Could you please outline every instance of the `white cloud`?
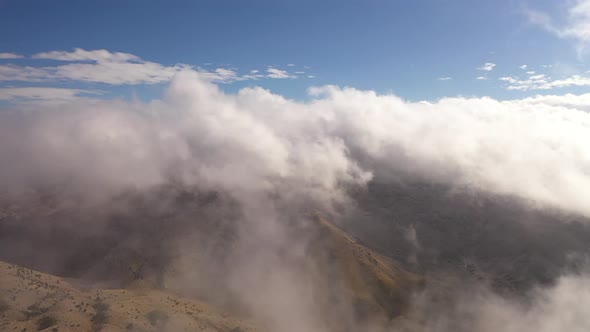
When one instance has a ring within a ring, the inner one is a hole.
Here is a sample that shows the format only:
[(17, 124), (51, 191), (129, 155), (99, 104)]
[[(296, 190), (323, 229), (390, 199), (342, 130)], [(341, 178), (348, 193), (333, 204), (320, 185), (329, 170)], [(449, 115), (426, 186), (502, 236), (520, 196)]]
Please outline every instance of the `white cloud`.
[[(89, 51), (77, 48), (73, 51), (55, 51), (39, 53), (32, 56), (33, 59), (47, 59), (68, 62), (60, 65), (39, 67), (34, 66), (0, 65), (0, 81), (25, 81), (34, 82), (64, 80), (122, 85), (155, 84), (169, 82), (177, 73), (192, 67), (184, 64), (179, 64), (168, 66), (144, 60), (133, 54), (117, 52), (110, 52), (106, 50), (93, 50)], [(249, 74), (241, 75), (235, 70), (226, 68), (217, 68), (213, 70), (198, 69), (203, 73), (203, 77), (219, 83), (229, 83), (237, 81), (254, 80), (265, 78), (277, 79), (294, 78), (298, 77), (284, 70), (268, 67), (266, 75), (259, 74), (260, 70), (251, 70)]]
[(480, 76), (475, 78), (478, 80), (487, 80), (488, 78), (484, 76)]
[(561, 38), (574, 40), (577, 44), (579, 55), (582, 55), (590, 42), (590, 0), (578, 0), (568, 2), (566, 21), (560, 24), (556, 22), (554, 18), (547, 14), (542, 12), (531, 10), (526, 12), (531, 23), (540, 26), (549, 32)]
[(531, 75), (533, 75), (537, 72), (533, 71), (527, 71), (526, 74)]
[(45, 68), (36, 67), (28, 66), (4, 65), (0, 65), (0, 81), (21, 81), (38, 82), (56, 78), (54, 74)]
[(83, 96), (100, 94), (103, 92), (92, 90), (73, 89), (61, 88), (37, 87), (20, 87), (16, 88), (0, 88), (0, 100), (11, 101), (20, 100), (42, 102), (46, 103), (49, 102), (70, 102), (77, 99), (84, 98)]
[[(169, 169), (174, 169), (174, 174), (185, 181), (210, 186), (245, 190), (280, 185), (307, 184), (318, 200), (339, 193), (338, 183), (363, 183), (370, 174), (389, 174), (400, 169), (407, 169), (422, 176), (500, 194), (513, 195), (542, 205), (590, 215), (587, 199), (590, 195), (590, 95), (548, 96), (501, 102), (490, 98), (445, 98), (435, 103), (405, 101), (393, 95), (379, 95), (375, 92), (330, 86), (311, 88), (312, 101), (299, 103), (259, 88), (242, 89), (237, 95), (228, 95), (202, 78), (202, 74), (181, 72), (173, 81), (164, 100), (148, 104), (104, 101), (98, 106), (79, 102), (57, 108), (37, 107), (51, 126), (36, 129), (40, 136), (19, 128), (14, 135), (30, 143), (33, 138), (37, 151), (46, 151), (43, 155), (5, 147), (15, 142), (0, 142), (0, 151), (20, 151), (18, 156), (5, 157), (12, 162), (0, 171), (0, 185), (21, 178), (36, 178), (16, 165), (33, 165), (53, 179), (66, 176), (73, 181), (97, 181), (102, 185), (149, 185), (164, 181)], [(1, 130), (17, 130), (9, 121), (0, 121)], [(84, 154), (97, 151), (105, 155), (91, 157)], [(80, 169), (67, 163), (82, 160)], [(94, 160), (97, 164), (88, 169), (86, 160)], [(83, 136), (78, 139), (68, 138), (72, 132)], [(49, 146), (50, 142), (60, 142), (59, 149)], [(81, 154), (73, 156), (62, 155), (70, 152)], [(121, 170), (140, 169), (137, 173)], [(66, 99), (74, 94), (65, 91)], [(112, 138), (105, 142), (105, 134)]]
[(296, 76), (289, 74), (287, 71), (278, 69), (276, 68), (270, 67), (267, 69), (267, 73), (268, 73), (266, 77), (275, 79), (279, 79), (296, 78)]
[(315, 78), (317, 76), (313, 75), (308, 75), (307, 77), (311, 79)]
[(477, 68), (478, 70), (487, 71), (492, 71), (496, 66), (496, 64), (489, 62), (487, 62), (482, 65), (482, 66)]
[(82, 61), (105, 62), (143, 62), (143, 60), (137, 56), (127, 53), (115, 52), (111, 52), (105, 49), (88, 51), (80, 48), (75, 48), (74, 51), (54, 51), (39, 53), (32, 56), (33, 59), (47, 59), (65, 61)]
[(129, 62), (110, 62), (98, 62), (94, 64), (80, 63), (76, 63), (68, 64), (47, 69), (51, 76), (60, 79), (64, 79), (78, 81), (105, 83), (115, 85), (121, 85), (126, 84), (130, 85), (139, 84), (154, 84), (168, 82), (173, 76), (186, 67), (181, 65), (171, 66), (164, 66), (156, 63), (150, 62), (133, 63)]
[(286, 65), (289, 67), (293, 67), (296, 65), (291, 63)]
[(236, 71), (224, 68), (218, 68), (211, 72), (204, 72), (204, 77), (206, 77), (213, 81), (222, 83), (226, 83), (235, 81), (241, 79), (238, 75)]
[(0, 59), (18, 59), (23, 58), (23, 56), (18, 54), (12, 53), (0, 53)]
[(104, 50), (88, 51), (76, 48), (73, 52), (61, 51), (54, 51), (36, 54), (32, 58), (37, 59), (51, 59), (69, 62), (63, 65), (39, 67), (29, 66), (6, 65), (0, 66), (0, 81), (29, 81), (68, 80), (111, 84), (116, 85), (131, 84), (153, 84), (167, 82), (177, 73), (187, 67), (186, 65), (165, 66), (157, 63), (146, 61), (132, 54), (115, 52), (114, 53)]
[(505, 89), (512, 90), (526, 91), (533, 90), (550, 90), (556, 88), (562, 88), (576, 86), (590, 86), (590, 77), (586, 77), (578, 75), (574, 75), (561, 79), (552, 79), (543, 74), (538, 74), (536, 75), (532, 75), (525, 79), (521, 79), (517, 77), (512, 76), (500, 77), (499, 80), (509, 83), (508, 84)]
[(538, 287), (531, 291), (526, 301), (514, 301), (507, 297), (499, 295), (489, 290), (477, 289), (460, 289), (457, 303), (434, 308), (430, 297), (417, 296), (415, 305), (409, 312), (405, 321), (408, 327), (399, 329), (403, 331), (422, 331), (455, 332), (473, 331), (482, 332), (521, 332), (525, 331), (546, 332), (566, 331), (571, 332), (585, 332), (590, 330), (590, 321), (588, 317), (586, 308), (590, 305), (590, 277), (586, 274), (579, 275), (573, 274), (559, 278), (555, 284), (545, 288)]
[(527, 69), (528, 65), (524, 64), (524, 65), (519, 66), (520, 69), (525, 70)]
[(444, 81), (452, 80), (452, 78), (450, 77), (440, 77), (438, 78), (437, 79), (437, 80)]
[(305, 74), (305, 72), (303, 71), (296, 71), (295, 74)]

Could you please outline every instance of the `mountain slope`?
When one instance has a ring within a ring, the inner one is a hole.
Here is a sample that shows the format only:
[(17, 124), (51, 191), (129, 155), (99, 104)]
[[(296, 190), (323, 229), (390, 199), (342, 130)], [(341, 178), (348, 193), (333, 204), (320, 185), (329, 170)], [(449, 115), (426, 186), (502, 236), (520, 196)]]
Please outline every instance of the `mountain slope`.
[(398, 316), (403, 312), (408, 303), (409, 297), (412, 291), (421, 286), (424, 282), (423, 278), (407, 271), (391, 259), (376, 252), (360, 244), (352, 237), (335, 225), (323, 218), (318, 218), (318, 230), (313, 247), (317, 256), (325, 255), (329, 261), (326, 267), (330, 270), (325, 275), (332, 275), (339, 272), (342, 278), (359, 314), (366, 315), (377, 312), (385, 314), (386, 317), (391, 318)]
[[(173, 331), (191, 327), (195, 320), (185, 320), (193, 317), (160, 300), (164, 297), (175, 297), (169, 291), (202, 301), (193, 301), (196, 308), (206, 304), (241, 316), (254, 318), (266, 326), (276, 315), (276, 305), (259, 308), (255, 298), (264, 297), (261, 304), (295, 300), (284, 296), (285, 290), (299, 294), (307, 290), (310, 294), (294, 296), (302, 301), (298, 308), (313, 316), (320, 331), (351, 331), (368, 321), (382, 320), (386, 323), (404, 312), (413, 290), (422, 286), (423, 278), (405, 270), (394, 261), (362, 245), (333, 223), (316, 216), (303, 218), (299, 212), (283, 217), (283, 227), (289, 242), (274, 247), (262, 244), (251, 251), (241, 250), (239, 245), (249, 240), (249, 233), (240, 229), (240, 213), (230, 198), (214, 193), (205, 193), (189, 188), (162, 187), (150, 192), (124, 194), (98, 205), (87, 207), (52, 193), (43, 195), (36, 193), (14, 199), (0, 200), (0, 260), (40, 271), (72, 280), (72, 284), (55, 277), (77, 299), (91, 306), (97, 295), (88, 296), (75, 286), (82, 282), (91, 285), (92, 292), (99, 291), (104, 294), (99, 297), (112, 310), (109, 323), (116, 330), (131, 324), (134, 328), (149, 329), (154, 327), (146, 321), (149, 312), (164, 310), (170, 324), (181, 324)], [(17, 295), (13, 292), (21, 288), (35, 295), (33, 299), (17, 305), (1, 322), (10, 327), (33, 327), (41, 314), (19, 322), (17, 317), (45, 296), (27, 287), (40, 281), (17, 282), (19, 276), (8, 273), (0, 287), (4, 299)], [(214, 331), (225, 331), (239, 325), (212, 317), (208, 323)], [(85, 315), (68, 318), (70, 324), (92, 327), (90, 308)], [(267, 275), (276, 273), (278, 268), (283, 279), (268, 295)], [(65, 307), (51, 307), (59, 314), (77, 315), (74, 304)], [(255, 292), (244, 292), (243, 288), (252, 288), (248, 277), (257, 287)], [(135, 289), (138, 282), (152, 286), (142, 288), (139, 294)], [(243, 268), (255, 273), (244, 277)], [(115, 289), (105, 290), (104, 283)], [(290, 309), (280, 309), (279, 316)], [(126, 307), (134, 307), (132, 312), (125, 311)], [(218, 312), (211, 309), (201, 309), (205, 312)], [(256, 245), (263, 239), (256, 237)], [(298, 284), (286, 282), (285, 278)], [(8, 283), (14, 285), (6, 289)]]
[(184, 298), (171, 293), (142, 286), (137, 284), (127, 289), (101, 289), (82, 285), (80, 280), (68, 280), (0, 261), (0, 330), (8, 331), (135, 331), (259, 331), (251, 323), (231, 317), (200, 301)]

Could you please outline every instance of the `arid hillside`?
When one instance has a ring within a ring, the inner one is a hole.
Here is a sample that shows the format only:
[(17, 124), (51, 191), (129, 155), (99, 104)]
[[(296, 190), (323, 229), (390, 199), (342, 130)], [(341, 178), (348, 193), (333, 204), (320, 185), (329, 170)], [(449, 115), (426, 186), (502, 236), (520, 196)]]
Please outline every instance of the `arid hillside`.
[(185, 298), (170, 292), (155, 289), (138, 281), (125, 289), (114, 289), (91, 287), (84, 280), (66, 279), (57, 277), (9, 263), (0, 262), (0, 330), (5, 331), (221, 331), (234, 332), (261, 331), (245, 320), (235, 318), (198, 300)]

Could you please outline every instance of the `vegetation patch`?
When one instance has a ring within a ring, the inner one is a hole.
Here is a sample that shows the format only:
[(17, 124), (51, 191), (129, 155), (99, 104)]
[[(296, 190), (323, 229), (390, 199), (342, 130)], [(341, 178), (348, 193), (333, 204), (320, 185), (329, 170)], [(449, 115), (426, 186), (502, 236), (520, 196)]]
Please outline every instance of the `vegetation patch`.
[(23, 314), (28, 318), (29, 318), (41, 315), (46, 313), (49, 309), (48, 307), (44, 308), (40, 307), (40, 303), (36, 303), (29, 306), (26, 311), (23, 311)]
[(92, 306), (95, 311), (95, 313), (91, 319), (92, 325), (92, 331), (95, 332), (101, 331), (104, 326), (108, 321), (108, 317), (109, 305), (102, 300), (101, 298), (97, 297), (94, 302), (93, 306)]
[(10, 308), (10, 306), (5, 300), (0, 298), (0, 313), (2, 313), (6, 311)]
[(159, 310), (153, 310), (146, 314), (146, 317), (152, 326), (162, 326), (166, 324), (169, 319), (169, 317), (167, 313), (163, 311)]
[(52, 316), (44, 316), (37, 320), (36, 325), (37, 323), (37, 329), (38, 331), (46, 329), (57, 324), (57, 319)]

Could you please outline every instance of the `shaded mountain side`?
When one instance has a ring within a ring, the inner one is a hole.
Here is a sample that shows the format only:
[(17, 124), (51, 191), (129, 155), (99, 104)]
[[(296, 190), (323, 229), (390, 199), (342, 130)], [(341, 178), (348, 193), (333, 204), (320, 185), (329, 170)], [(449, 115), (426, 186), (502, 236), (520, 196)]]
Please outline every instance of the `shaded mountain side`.
[(126, 289), (105, 289), (79, 285), (87, 282), (78, 280), (69, 280), (11, 264), (0, 262), (0, 330), (5, 331), (134, 331), (207, 331), (216, 332), (263, 331), (246, 320), (234, 317), (205, 303), (192, 299), (181, 297), (175, 294), (143, 286), (137, 283)]
[(178, 254), (177, 241), (189, 237), (200, 244), (202, 250), (216, 259), (222, 259), (227, 244), (232, 242), (235, 221), (239, 212), (231, 199), (215, 192), (205, 192), (173, 186), (162, 186), (147, 192), (126, 192), (99, 203), (89, 204), (77, 200), (77, 197), (52, 190), (32, 191), (17, 197), (0, 197), (0, 259), (60, 276), (118, 282), (126, 282), (134, 279), (150, 277), (161, 283), (162, 274), (170, 260)]
[[(16, 199), (0, 200), (0, 260), (59, 276), (81, 280), (95, 287), (125, 289), (140, 281), (157, 289), (173, 291), (187, 297), (199, 299), (230, 312), (246, 315), (250, 313), (230, 285), (234, 261), (229, 260), (237, 240), (237, 222), (240, 218), (240, 211), (231, 198), (215, 192), (201, 192), (193, 188), (165, 186), (147, 192), (128, 192), (96, 205), (87, 206), (71, 197), (43, 192), (31, 192)], [(412, 290), (422, 286), (422, 278), (405, 270), (392, 260), (360, 244), (326, 219), (314, 217), (303, 217), (298, 210), (293, 215), (284, 217), (295, 221), (285, 226), (295, 243), (304, 243), (304, 254), (277, 253), (279, 258), (284, 257), (290, 273), (309, 281), (313, 288), (314, 304), (329, 330), (344, 331), (359, 322), (377, 318), (387, 321), (400, 315), (406, 309)], [(354, 323), (342, 319), (343, 314), (349, 317)]]
[(590, 221), (586, 218), (536, 206), (515, 198), (450, 187), (442, 184), (396, 181), (382, 182), (372, 181), (366, 190), (353, 192), (357, 207), (356, 213), (343, 219), (342, 226), (362, 243), (399, 261), (413, 270), (430, 273), (438, 271), (457, 272), (469, 277), (489, 282), (499, 291), (524, 291), (536, 284), (549, 284), (566, 271), (577, 268), (580, 261), (590, 254)]
[(391, 259), (376, 252), (360, 244), (353, 238), (334, 224), (321, 217), (317, 217), (316, 230), (312, 239), (310, 250), (313, 256), (325, 260), (323, 272), (327, 282), (338, 280), (342, 281), (345, 286), (343, 291), (348, 293), (355, 307), (355, 311), (363, 318), (367, 318), (376, 314), (385, 316), (389, 319), (399, 316), (407, 308), (412, 292), (422, 287), (426, 281), (420, 276), (409, 272)]

